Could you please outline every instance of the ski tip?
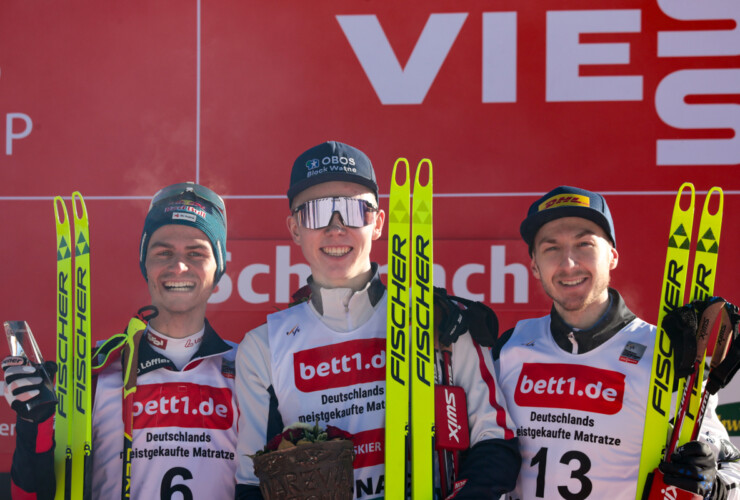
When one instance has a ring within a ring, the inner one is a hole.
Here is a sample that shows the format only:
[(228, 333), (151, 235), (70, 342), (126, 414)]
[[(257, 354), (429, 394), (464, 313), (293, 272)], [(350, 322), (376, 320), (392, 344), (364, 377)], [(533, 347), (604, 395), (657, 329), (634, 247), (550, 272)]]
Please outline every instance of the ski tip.
[[(425, 158), (420, 160), (417, 166), (415, 177), (415, 187), (432, 187), (432, 173), (433, 172), (431, 159)], [(425, 178), (421, 176), (426, 174), (426, 182), (424, 182)]]
[[(679, 189), (677, 193), (674, 209), (676, 211), (693, 214), (695, 203), (695, 190), (694, 185), (690, 182), (684, 182)], [(685, 209), (681, 208), (681, 204), (684, 196), (690, 194), (690, 199), (689, 206)]]
[(69, 223), (68, 213), (63, 198), (60, 196), (55, 196), (53, 200), (55, 214), (57, 225), (63, 225)]
[[(410, 171), (409, 163), (407, 159), (403, 157), (399, 157), (395, 162), (393, 168), (391, 183), (394, 186), (403, 186), (409, 183)], [(400, 171), (404, 172), (402, 183), (398, 181), (398, 176)]]
[[(76, 191), (72, 193), (72, 203), (73, 213), (76, 221), (87, 220), (87, 212), (85, 202), (80, 192)], [(78, 202), (79, 202), (80, 211), (78, 213)]]
[[(723, 212), (723, 207), (724, 197), (722, 188), (715, 186), (710, 189), (707, 193), (703, 210), (703, 214), (707, 214), (710, 216), (717, 216), (721, 217)], [(714, 206), (715, 210), (711, 210), (710, 204), (714, 198), (716, 201)]]

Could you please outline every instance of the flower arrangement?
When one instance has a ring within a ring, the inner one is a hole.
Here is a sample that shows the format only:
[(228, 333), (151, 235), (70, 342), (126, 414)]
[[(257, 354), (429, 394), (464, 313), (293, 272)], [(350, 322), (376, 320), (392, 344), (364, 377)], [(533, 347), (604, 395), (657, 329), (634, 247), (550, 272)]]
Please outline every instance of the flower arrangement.
[(263, 449), (258, 451), (254, 456), (257, 456), (274, 451), (287, 449), (307, 444), (338, 440), (351, 440), (352, 436), (348, 432), (331, 425), (327, 425), (326, 429), (322, 429), (317, 421), (313, 426), (309, 424), (297, 422), (285, 428), (283, 432), (275, 436), (267, 443)]
[(260, 482), (260, 491), (266, 500), (286, 499), (297, 500), (350, 500), (354, 498), (353, 491), (354, 480), (353, 473), (354, 445), (350, 434), (336, 427), (328, 425), (324, 430), (317, 423), (313, 425), (297, 423), (290, 426), (269, 441), (263, 449), (250, 456), (254, 463), (254, 472)]

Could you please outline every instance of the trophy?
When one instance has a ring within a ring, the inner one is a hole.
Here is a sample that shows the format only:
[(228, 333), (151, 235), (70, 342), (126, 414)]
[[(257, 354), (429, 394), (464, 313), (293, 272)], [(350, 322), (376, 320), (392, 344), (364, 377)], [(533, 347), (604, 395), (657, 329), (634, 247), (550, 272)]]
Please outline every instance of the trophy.
[(40, 420), (40, 416), (52, 413), (57, 401), (51, 378), (45, 367), (41, 352), (28, 324), (24, 321), (6, 321), (4, 326), (11, 356), (21, 357), (25, 359), (25, 364), (36, 367), (43, 381), (38, 387), (40, 394), (26, 401), (16, 400), (13, 405), (15, 409), (22, 418), (36, 422)]

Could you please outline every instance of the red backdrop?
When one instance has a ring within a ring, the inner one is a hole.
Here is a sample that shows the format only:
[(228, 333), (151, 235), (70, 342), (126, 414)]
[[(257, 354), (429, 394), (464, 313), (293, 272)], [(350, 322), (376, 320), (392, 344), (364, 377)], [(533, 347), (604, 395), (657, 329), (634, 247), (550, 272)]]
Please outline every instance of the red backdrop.
[[(505, 329), (522, 317), (545, 313), (549, 306), (528, 272), (527, 252), (518, 235), (518, 225), (535, 197), (562, 183), (605, 192), (614, 216), (620, 261), (613, 280), (633, 310), (655, 322), (673, 195), (683, 181), (692, 181), (701, 194), (716, 184), (725, 189), (725, 219), (716, 292), (737, 302), (738, 274), (731, 257), (740, 242), (733, 215), (740, 212), (740, 183), (736, 174), (740, 158), (740, 32), (737, 0), (608, 0), (597, 5), (580, 0), (539, 2), (429, 1), (402, 2), (182, 0), (112, 2), (7, 0), (0, 3), (0, 180), (0, 209), (3, 214), (0, 320), (29, 320), (47, 358), (54, 358), (54, 221), (51, 197), (81, 191), (86, 198), (91, 227), (93, 336), (97, 341), (119, 331), (148, 296), (137, 266), (137, 248), (148, 199), (161, 185), (195, 179), (225, 195), (229, 214), (227, 277), (216, 294), (209, 316), (219, 332), (236, 341), (288, 298), (305, 270), (299, 249), (287, 239), (285, 194), (291, 162), (302, 150), (330, 138), (347, 142), (365, 150), (374, 162), (385, 208), (392, 166), (396, 157), (431, 158), (435, 168), (435, 257), (447, 288), (493, 304)], [(7, 405), (0, 405), (0, 470), (8, 470), (14, 419)], [(374, 258), (385, 264), (385, 241), (374, 248)]]

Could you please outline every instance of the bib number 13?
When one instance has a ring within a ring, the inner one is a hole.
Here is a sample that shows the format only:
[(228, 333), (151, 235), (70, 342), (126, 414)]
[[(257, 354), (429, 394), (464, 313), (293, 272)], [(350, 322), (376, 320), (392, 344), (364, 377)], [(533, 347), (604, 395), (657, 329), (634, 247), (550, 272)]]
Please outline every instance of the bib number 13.
[[(576, 480), (580, 483), (580, 487), (578, 491), (572, 492), (566, 485), (558, 485), (557, 490), (562, 498), (569, 500), (582, 500), (588, 498), (593, 488), (592, 481), (585, 475), (591, 470), (591, 462), (588, 456), (579, 451), (572, 450), (564, 453), (560, 459), (560, 463), (569, 466), (571, 469), (570, 477)], [(547, 487), (545, 483), (547, 464), (548, 447), (542, 447), (532, 459), (530, 466), (537, 467), (536, 492), (536, 497), (540, 498), (544, 498)]]

